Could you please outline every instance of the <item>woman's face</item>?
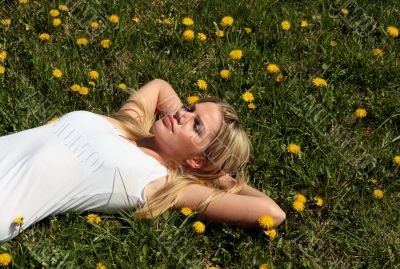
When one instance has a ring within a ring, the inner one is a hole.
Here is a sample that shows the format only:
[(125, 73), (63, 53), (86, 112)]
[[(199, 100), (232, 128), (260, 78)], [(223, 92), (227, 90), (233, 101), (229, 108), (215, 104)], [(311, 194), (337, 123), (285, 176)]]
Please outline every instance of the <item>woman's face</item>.
[(167, 115), (153, 124), (153, 131), (156, 142), (163, 155), (182, 162), (192, 158), (202, 156), (202, 154), (215, 136), (222, 124), (222, 113), (218, 104), (211, 102), (205, 102), (190, 106), (188, 109), (182, 108), (173, 115)]

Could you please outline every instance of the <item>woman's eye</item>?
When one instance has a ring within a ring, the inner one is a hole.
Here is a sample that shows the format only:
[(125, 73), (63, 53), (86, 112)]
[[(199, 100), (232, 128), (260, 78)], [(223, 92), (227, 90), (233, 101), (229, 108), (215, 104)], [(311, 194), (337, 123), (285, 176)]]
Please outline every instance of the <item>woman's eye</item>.
[(193, 112), (193, 106), (190, 106), (185, 105), (184, 104), (183, 109), (188, 112)]

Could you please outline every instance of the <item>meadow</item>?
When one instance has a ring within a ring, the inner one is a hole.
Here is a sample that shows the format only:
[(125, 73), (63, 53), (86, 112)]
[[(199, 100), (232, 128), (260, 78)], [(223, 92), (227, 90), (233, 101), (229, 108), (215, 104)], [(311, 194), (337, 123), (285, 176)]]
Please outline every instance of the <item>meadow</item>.
[[(49, 217), (37, 223), (12, 240), (0, 245), (0, 255), (9, 254), (12, 260), (8, 263), (4, 255), (0, 257), (0, 266), (12, 268), (315, 268), (400, 268), (400, 169), (400, 39), (399, 35), (400, 3), (394, 0), (382, 1), (278, 1), (260, 0), (238, 1), (175, 1), (169, 0), (139, 1), (82, 1), (0, 0), (0, 136), (43, 125), (71, 111), (84, 110), (105, 114), (117, 110), (133, 91), (151, 79), (160, 78), (169, 82), (184, 102), (191, 102), (200, 96), (218, 96), (235, 107), (251, 139), (253, 150), (248, 167), (249, 183), (275, 200), (286, 213), (287, 218), (275, 231), (275, 236), (262, 228), (251, 230), (229, 225), (209, 223), (194, 213), (187, 216), (177, 211), (170, 211), (151, 221), (134, 221), (124, 214), (107, 215), (98, 214), (97, 222), (88, 220), (88, 215), (96, 212), (72, 213)], [(198, 234), (192, 226), (198, 220), (205, 224), (205, 231)], [(298, 202), (299, 193), (306, 201)]]

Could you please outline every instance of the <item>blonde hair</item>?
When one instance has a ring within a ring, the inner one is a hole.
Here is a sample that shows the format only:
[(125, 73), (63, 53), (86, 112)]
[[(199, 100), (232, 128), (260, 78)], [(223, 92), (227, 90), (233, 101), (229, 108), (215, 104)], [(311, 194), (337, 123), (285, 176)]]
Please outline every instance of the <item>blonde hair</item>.
[[(207, 161), (201, 170), (188, 167), (176, 162), (169, 162), (167, 166), (168, 174), (164, 187), (159, 190), (139, 208), (131, 215), (135, 218), (142, 219), (148, 219), (156, 217), (176, 204), (177, 200), (182, 193), (185, 187), (192, 184), (204, 183), (215, 188), (212, 194), (206, 199), (201, 202), (195, 210), (205, 210), (211, 201), (225, 192), (234, 193), (238, 193), (247, 182), (247, 174), (244, 165), (248, 162), (251, 149), (251, 144), (245, 131), (240, 125), (237, 113), (232, 106), (223, 102), (218, 97), (209, 97), (198, 100), (196, 103), (211, 102), (218, 104), (221, 109), (223, 117), (223, 122), (216, 135), (203, 154)], [(155, 115), (146, 105), (145, 101), (137, 96), (136, 97), (128, 99), (127, 103), (132, 102), (142, 111), (142, 118), (138, 119), (127, 114), (128, 109), (125, 109), (105, 115), (108, 118), (128, 137), (136, 141), (142, 138), (152, 137), (152, 127), (155, 120)], [(219, 184), (215, 184), (215, 179), (225, 174), (231, 174), (236, 173), (234, 184), (227, 189), (221, 189)]]

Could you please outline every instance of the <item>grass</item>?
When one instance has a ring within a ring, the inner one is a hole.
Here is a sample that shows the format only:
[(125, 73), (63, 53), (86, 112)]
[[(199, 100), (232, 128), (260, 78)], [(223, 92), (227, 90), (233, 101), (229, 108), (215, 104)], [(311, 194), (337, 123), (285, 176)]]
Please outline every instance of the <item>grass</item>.
[[(258, 0), (232, 3), (228, 1), (84, 1), (67, 1), (71, 13), (60, 11), (61, 26), (52, 26), (49, 11), (58, 7), (59, 2), (31, 1), (25, 5), (12, 1), (0, 0), (0, 19), (11, 19), (11, 26), (0, 25), (0, 47), (9, 53), (3, 64), (7, 70), (0, 77), (0, 135), (6, 135), (45, 124), (51, 119), (75, 110), (86, 110), (98, 113), (114, 112), (129, 96), (129, 91), (154, 78), (161, 78), (170, 82), (183, 100), (192, 95), (217, 95), (236, 107), (254, 147), (249, 165), (250, 183), (274, 199), (287, 214), (287, 219), (277, 230), (279, 235), (272, 241), (260, 230), (247, 231), (239, 227), (206, 223), (205, 234), (195, 234), (190, 226), (199, 216), (185, 217), (177, 212), (167, 212), (157, 219), (150, 221), (132, 221), (125, 214), (101, 215), (102, 223), (92, 225), (86, 221), (87, 213), (71, 213), (49, 217), (26, 230), (14, 239), (0, 246), (0, 252), (12, 253), (13, 260), (9, 268), (95, 268), (100, 261), (108, 268), (205, 268), (212, 265), (221, 268), (257, 268), (265, 262), (271, 268), (400, 268), (399, 169), (392, 161), (394, 156), (399, 155), (400, 93), (399, 38), (392, 38), (386, 32), (386, 26), (393, 25), (398, 27), (399, 3), (395, 1), (367, 1), (349, 2), (349, 14), (345, 16), (331, 1), (307, 1), (282, 3)], [(186, 27), (180, 21), (187, 16), (194, 19), (193, 31), (207, 34), (207, 42), (183, 40), (182, 34)], [(214, 33), (222, 17), (228, 15), (235, 19), (233, 26), (225, 28), (225, 37), (218, 38)], [(303, 193), (308, 199), (303, 212), (292, 210), (293, 195)], [(277, 63), (284, 78), (282, 82), (275, 82), (276, 75), (268, 74), (265, 70), (267, 63)], [(247, 89), (254, 94), (256, 109), (249, 109), (241, 96)], [(314, 77), (324, 77), (328, 82), (328, 88), (316, 88), (311, 81)], [(301, 156), (287, 153), (286, 148), (291, 142), (301, 146)], [(89, 88), (89, 94), (82, 95), (69, 89), (75, 83)], [(229, 59), (229, 51), (241, 48), (244, 57), (237, 61)], [(105, 20), (96, 31), (87, 26), (94, 17)], [(90, 87), (87, 73), (96, 69), (101, 75)], [(196, 88), (197, 79), (205, 79), (209, 86), (206, 92)], [(366, 108), (368, 115), (358, 120), (353, 112), (360, 107)], [(75, 42), (78, 37), (88, 37), (89, 45), (80, 48)], [(291, 21), (292, 29), (283, 32), (279, 24), (285, 19)], [(372, 194), (375, 187), (384, 190), (383, 200), (375, 199)], [(219, 77), (220, 69), (229, 69), (233, 75), (226, 80)], [(119, 24), (111, 24), (106, 20), (111, 13), (120, 16)], [(311, 199), (319, 195), (325, 200), (322, 207), (316, 206)], [(105, 49), (100, 46), (101, 39), (111, 39), (111, 48)], [(383, 48), (383, 57), (373, 57), (373, 48)], [(38, 35), (45, 32), (51, 35), (50, 41), (40, 41)], [(54, 68), (62, 70), (63, 76), (57, 79), (51, 75)], [(373, 19), (357, 25), (364, 13)], [(300, 19), (309, 21), (309, 28), (300, 28)], [(116, 86), (122, 82), (129, 86), (126, 91)], [(162, 22), (167, 18), (173, 19), (171, 26)], [(138, 23), (131, 20), (136, 15), (141, 16)], [(252, 33), (245, 33), (244, 27), (252, 28)], [(368, 181), (372, 178), (378, 179), (375, 185)], [(338, 46), (329, 45), (334, 39)]]

